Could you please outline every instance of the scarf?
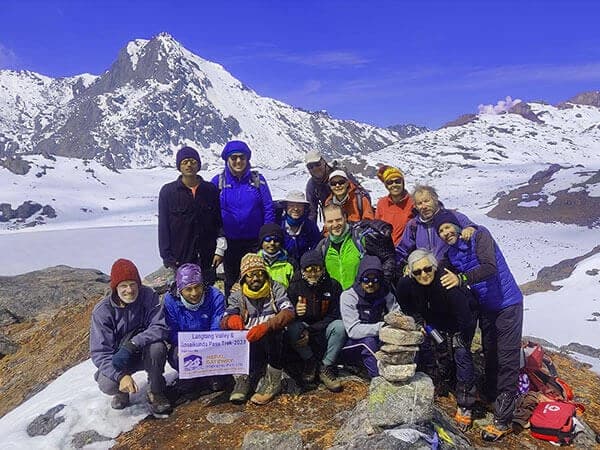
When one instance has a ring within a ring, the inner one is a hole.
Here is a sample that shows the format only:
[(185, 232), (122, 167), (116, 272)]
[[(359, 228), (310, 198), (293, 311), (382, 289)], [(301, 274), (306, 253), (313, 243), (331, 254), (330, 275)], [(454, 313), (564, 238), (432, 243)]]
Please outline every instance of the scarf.
[(242, 291), (243, 295), (252, 300), (255, 300), (268, 297), (271, 293), (270, 284), (268, 279), (264, 284), (258, 291), (254, 291), (250, 289), (246, 283), (242, 283)]
[(329, 233), (329, 238), (333, 244), (338, 244), (344, 241), (348, 235), (350, 231), (350, 227), (348, 223), (346, 223), (344, 230), (342, 234), (338, 236), (335, 236), (331, 233)]
[(260, 254), (263, 259), (267, 265), (267, 266), (271, 266), (274, 263), (279, 260), (284, 260), (285, 258), (285, 254), (281, 249), (276, 252), (277, 253), (271, 254), (263, 250), (261, 250)]
[(332, 196), (332, 204), (334, 204), (339, 206), (343, 206), (343, 204), (347, 201), (349, 194), (349, 192), (346, 192), (345, 196), (340, 200), (339, 201), (335, 195)]
[(303, 224), (306, 218), (306, 214), (303, 214), (302, 216), (297, 219), (292, 218), (290, 215), (286, 215), (285, 218), (287, 224), (291, 227), (297, 227)]
[(205, 298), (205, 294), (204, 292), (199, 302), (195, 304), (190, 303), (186, 301), (182, 295), (181, 294), (180, 299), (183, 305), (186, 309), (192, 311), (198, 311), (204, 302)]

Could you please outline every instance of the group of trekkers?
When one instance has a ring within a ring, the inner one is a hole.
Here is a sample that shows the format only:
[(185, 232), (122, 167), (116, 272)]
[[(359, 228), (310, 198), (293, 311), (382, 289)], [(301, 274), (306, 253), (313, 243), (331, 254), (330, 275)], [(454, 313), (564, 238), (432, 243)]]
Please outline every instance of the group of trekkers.
[[(251, 167), (251, 149), (242, 141), (230, 141), (223, 149), (224, 170), (209, 182), (200, 177), (201, 157), (193, 147), (183, 147), (176, 154), (177, 180), (163, 186), (159, 194), (158, 229), (160, 255), (166, 267), (173, 270), (175, 283), (162, 302), (153, 290), (142, 285), (137, 268), (130, 260), (118, 259), (111, 269), (111, 293), (93, 310), (90, 340), (92, 360), (98, 368), (96, 379), (102, 392), (112, 396), (112, 408), (125, 408), (137, 388), (131, 373), (145, 369), (149, 378), (148, 399), (153, 413), (168, 413), (171, 407), (163, 374), (165, 362), (178, 369), (178, 331), (246, 330), (250, 348), (250, 375), (236, 375), (230, 402), (266, 404), (281, 391), (283, 370), (296, 375), (298, 381), (308, 387), (321, 381), (329, 391), (338, 392), (344, 388), (337, 371), (340, 365), (354, 368), (369, 379), (380, 375), (375, 354), (380, 347), (379, 334), (385, 314), (396, 310), (412, 316), (426, 337), (417, 355), (417, 369), (432, 376), (438, 395), (453, 390), (458, 403), (455, 420), (462, 429), (470, 428), (474, 404), (480, 397), (493, 405), (494, 421), (481, 432), (484, 440), (498, 440), (512, 430), (512, 416), (517, 399), (523, 306), (523, 297), (499, 248), (487, 229), (460, 213), (445, 208), (433, 186), (417, 185), (409, 195), (402, 170), (383, 164), (376, 174), (388, 192), (373, 208), (369, 194), (346, 168), (327, 161), (318, 151), (307, 152), (305, 162), (310, 175), (305, 192), (289, 191), (283, 201), (274, 202), (266, 179)], [(480, 393), (470, 347), (478, 323), (481, 331), (485, 363), (484, 389)], [(187, 389), (223, 390), (231, 378), (219, 376), (177, 381)], [(222, 262), (224, 270), (224, 293), (215, 287), (216, 269)]]

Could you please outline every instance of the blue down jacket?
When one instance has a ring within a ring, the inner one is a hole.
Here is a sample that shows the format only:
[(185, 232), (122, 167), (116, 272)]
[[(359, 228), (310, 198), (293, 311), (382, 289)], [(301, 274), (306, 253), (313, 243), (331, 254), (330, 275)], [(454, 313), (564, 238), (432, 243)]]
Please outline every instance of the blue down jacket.
[[(449, 262), (459, 271), (464, 273), (471, 288), (479, 299), (481, 309), (486, 311), (497, 312), (509, 306), (523, 302), (523, 296), (509, 268), (501, 251), (486, 228), (479, 226), (469, 241), (459, 239), (455, 245), (449, 247), (447, 255)], [(486, 275), (479, 275), (485, 271)]]

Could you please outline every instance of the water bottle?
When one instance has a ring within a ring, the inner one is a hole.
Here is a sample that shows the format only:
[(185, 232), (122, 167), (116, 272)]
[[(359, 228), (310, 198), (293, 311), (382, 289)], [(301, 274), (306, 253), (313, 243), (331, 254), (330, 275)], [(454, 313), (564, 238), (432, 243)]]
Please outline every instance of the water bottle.
[(426, 325), (425, 328), (426, 333), (437, 343), (435, 344), (440, 344), (445, 341), (444, 340), (443, 336), (434, 328), (430, 325)]

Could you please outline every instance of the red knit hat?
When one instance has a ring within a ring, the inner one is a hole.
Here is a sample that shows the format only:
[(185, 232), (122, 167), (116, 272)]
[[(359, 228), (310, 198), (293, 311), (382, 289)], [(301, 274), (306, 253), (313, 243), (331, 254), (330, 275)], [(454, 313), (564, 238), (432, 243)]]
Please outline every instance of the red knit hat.
[(111, 290), (115, 291), (118, 284), (124, 281), (133, 280), (137, 282), (139, 287), (141, 284), (141, 279), (138, 270), (132, 261), (125, 259), (117, 259), (113, 264), (111, 270), (111, 279), (110, 284)]

